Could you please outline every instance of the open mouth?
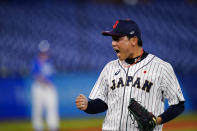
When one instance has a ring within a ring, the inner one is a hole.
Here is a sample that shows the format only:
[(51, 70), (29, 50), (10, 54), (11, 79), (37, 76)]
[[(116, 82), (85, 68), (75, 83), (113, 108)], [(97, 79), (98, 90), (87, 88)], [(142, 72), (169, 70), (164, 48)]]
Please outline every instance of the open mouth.
[(121, 51), (117, 49), (116, 48), (115, 52), (118, 53)]

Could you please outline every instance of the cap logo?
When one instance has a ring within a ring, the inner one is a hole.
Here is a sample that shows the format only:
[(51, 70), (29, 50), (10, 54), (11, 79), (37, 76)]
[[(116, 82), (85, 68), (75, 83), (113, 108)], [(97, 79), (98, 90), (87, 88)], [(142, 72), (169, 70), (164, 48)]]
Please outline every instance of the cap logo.
[(113, 25), (113, 29), (115, 29), (117, 26), (119, 22), (120, 21), (115, 21), (117, 22)]
[(135, 33), (135, 31), (131, 31), (130, 33), (131, 35)]

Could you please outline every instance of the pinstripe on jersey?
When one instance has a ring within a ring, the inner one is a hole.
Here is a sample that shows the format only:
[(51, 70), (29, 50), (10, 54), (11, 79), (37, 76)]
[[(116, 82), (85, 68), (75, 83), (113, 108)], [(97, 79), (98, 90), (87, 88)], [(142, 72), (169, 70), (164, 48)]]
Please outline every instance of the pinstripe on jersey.
[[(146, 58), (136, 64), (132, 66), (127, 68), (122, 65), (128, 64), (125, 62), (120, 62), (118, 59), (110, 62), (105, 66), (93, 88), (90, 94), (89, 98), (94, 99), (98, 98), (104, 101), (108, 105), (108, 109), (104, 120), (102, 129), (112, 131), (138, 131), (137, 127), (137, 123), (132, 120), (129, 116), (127, 106), (128, 108), (130, 98), (135, 98), (143, 106), (150, 112), (157, 116), (164, 112), (164, 99), (168, 99), (169, 106), (170, 105), (178, 104), (179, 101), (184, 101), (184, 99), (178, 82), (175, 74), (171, 65), (170, 64), (151, 54), (149, 54)], [(162, 125), (158, 125), (153, 131), (162, 131)]]

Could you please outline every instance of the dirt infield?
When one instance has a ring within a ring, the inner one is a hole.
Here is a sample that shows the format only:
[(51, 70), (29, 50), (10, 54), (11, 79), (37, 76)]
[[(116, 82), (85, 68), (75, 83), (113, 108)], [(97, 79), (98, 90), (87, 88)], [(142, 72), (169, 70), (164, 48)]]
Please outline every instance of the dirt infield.
[(197, 121), (183, 121), (181, 122), (171, 122), (173, 123), (170, 122), (165, 124), (164, 127), (164, 131), (172, 130), (176, 130), (181, 129), (181, 130), (184, 129), (188, 130), (191, 129), (196, 129), (197, 131)]

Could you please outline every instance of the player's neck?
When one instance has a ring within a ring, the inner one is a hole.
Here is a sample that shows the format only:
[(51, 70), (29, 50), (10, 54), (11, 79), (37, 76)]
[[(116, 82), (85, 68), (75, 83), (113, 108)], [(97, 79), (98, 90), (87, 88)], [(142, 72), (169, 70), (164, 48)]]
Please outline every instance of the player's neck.
[(144, 52), (144, 51), (142, 47), (139, 55), (135, 55), (137, 56), (133, 58), (128, 57), (130, 58), (125, 59), (125, 62), (129, 64), (134, 64), (139, 62), (146, 57), (148, 53)]
[(131, 56), (128, 58), (133, 59), (134, 59), (142, 55), (143, 51), (143, 48), (141, 47), (136, 47), (136, 48), (133, 52)]

